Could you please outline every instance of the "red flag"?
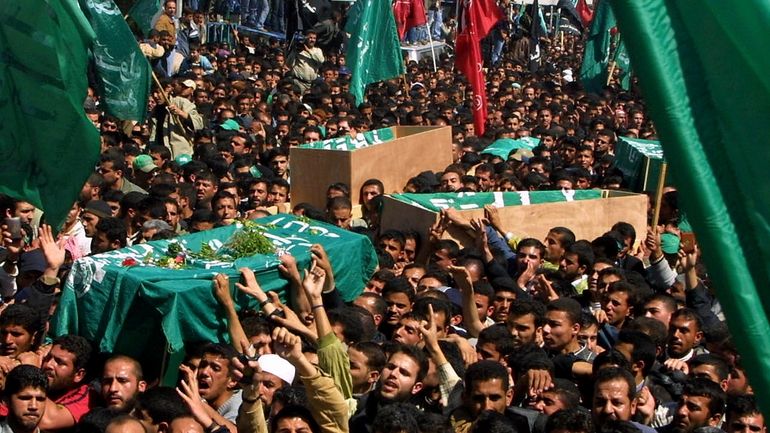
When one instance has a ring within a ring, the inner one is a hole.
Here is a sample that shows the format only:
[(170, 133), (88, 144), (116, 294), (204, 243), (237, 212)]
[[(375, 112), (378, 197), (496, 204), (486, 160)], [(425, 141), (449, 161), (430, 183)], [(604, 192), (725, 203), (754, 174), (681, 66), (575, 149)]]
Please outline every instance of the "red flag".
[(466, 33), (457, 34), (455, 45), (456, 58), (455, 67), (466, 76), (473, 93), (472, 109), (476, 136), (480, 136), (484, 134), (487, 115), (487, 103), (485, 81), (483, 70), (483, 60), (481, 55), (479, 42)]
[(457, 37), (455, 43), (455, 67), (466, 76), (473, 91), (473, 102), (472, 106), (476, 136), (484, 135), (487, 112), (486, 86), (483, 70), (483, 60), (481, 55), (480, 42), (491, 30), (498, 21), (502, 18), (502, 14), (494, 0), (459, 0), (458, 5), (458, 11), (457, 15), (460, 19)]
[(403, 39), (407, 31), (414, 27), (427, 24), (427, 19), (426, 12), (424, 7), (423, 0), (395, 0), (393, 6), (393, 10), (399, 36), (400, 39)]
[(593, 18), (593, 12), (587, 4), (586, 0), (578, 0), (576, 7), (581, 20), (585, 28), (589, 28), (591, 22)]

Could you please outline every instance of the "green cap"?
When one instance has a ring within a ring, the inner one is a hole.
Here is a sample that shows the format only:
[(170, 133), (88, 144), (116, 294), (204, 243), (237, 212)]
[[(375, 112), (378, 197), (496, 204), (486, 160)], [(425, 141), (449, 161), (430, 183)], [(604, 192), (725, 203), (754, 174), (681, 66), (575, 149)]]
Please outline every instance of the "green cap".
[(142, 154), (136, 157), (133, 162), (133, 168), (141, 171), (145, 173), (148, 173), (157, 168), (153, 161), (152, 157), (150, 155)]
[(661, 240), (661, 248), (665, 254), (677, 254), (679, 250), (680, 246), (680, 238), (672, 233), (663, 233), (660, 238)]
[(183, 166), (192, 160), (192, 157), (188, 154), (180, 154), (175, 158), (175, 162), (181, 166)]

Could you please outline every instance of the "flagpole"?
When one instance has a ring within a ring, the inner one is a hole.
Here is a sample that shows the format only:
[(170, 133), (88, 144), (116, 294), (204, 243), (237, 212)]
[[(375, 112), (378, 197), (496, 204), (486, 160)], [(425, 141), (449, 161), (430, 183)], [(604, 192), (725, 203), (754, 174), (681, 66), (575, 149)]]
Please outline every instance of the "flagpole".
[(667, 166), (667, 162), (662, 162), (660, 170), (656, 192), (655, 207), (654, 206), (653, 217), (651, 227), (655, 233), (658, 224), (663, 192), (666, 176)]
[(430, 24), (428, 24), (428, 29), (427, 27), (428, 33), (428, 38), (431, 50), (434, 72), (438, 71), (437, 70), (437, 65), (435, 56), (435, 52), (432, 39), (431, 30)]
[(614, 60), (610, 62), (610, 65), (607, 79), (606, 84), (608, 87), (610, 83), (611, 83), (615, 68), (616, 68), (616, 63)]

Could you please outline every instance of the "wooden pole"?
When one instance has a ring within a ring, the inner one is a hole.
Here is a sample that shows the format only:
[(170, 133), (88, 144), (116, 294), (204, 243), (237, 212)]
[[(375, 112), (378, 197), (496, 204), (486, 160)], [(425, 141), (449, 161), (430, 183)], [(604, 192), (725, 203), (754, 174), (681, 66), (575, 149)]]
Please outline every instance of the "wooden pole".
[(655, 207), (653, 213), (653, 217), (651, 227), (653, 230), (657, 230), (657, 226), (659, 221), (659, 216), (661, 205), (662, 200), (663, 190), (665, 186), (666, 173), (667, 169), (667, 163), (663, 162), (661, 165), (655, 199)]
[(614, 71), (616, 67), (616, 63), (614, 60), (610, 62), (610, 64), (606, 85), (609, 85), (611, 82), (613, 77)]

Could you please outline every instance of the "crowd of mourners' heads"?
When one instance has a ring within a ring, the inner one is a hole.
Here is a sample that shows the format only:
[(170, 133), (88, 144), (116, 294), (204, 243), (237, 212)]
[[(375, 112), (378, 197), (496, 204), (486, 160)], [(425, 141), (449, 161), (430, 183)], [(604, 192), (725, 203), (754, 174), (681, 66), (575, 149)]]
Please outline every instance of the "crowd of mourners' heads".
[[(355, 105), (344, 53), (347, 2), (336, 2), (331, 13), (289, 42), (265, 36), (264, 30), (285, 32), (282, 1), (241, 0), (240, 31), (216, 20), (222, 2), (192, 2), (176, 19), (176, 3), (168, 0), (154, 30), (139, 44), (161, 82), (151, 95), (146, 122), (127, 123), (104, 114), (97, 95), (86, 99), (85, 112), (101, 132), (101, 157), (56, 237), (41, 211), (26, 201), (1, 196), (0, 209), (10, 220), (3, 225), (0, 276), (0, 367), (2, 432), (67, 431), (95, 432), (396, 433), (765, 432), (765, 424), (695, 244), (679, 242), (692, 230), (677, 203), (680, 192), (668, 187), (660, 204), (659, 224), (640, 234), (628, 222), (618, 221), (596, 239), (577, 239), (567, 219), (541, 239), (532, 238), (487, 205), (483, 218), (468, 220), (457, 210), (443, 210), (428, 237), (380, 224), (384, 192), (403, 191), (416, 193), (612, 189), (627, 189), (629, 181), (616, 167), (615, 152), (619, 137), (655, 139), (656, 133), (636, 88), (623, 92), (615, 75), (601, 94), (587, 94), (577, 80), (584, 38), (559, 32), (540, 41), (543, 55), (536, 71), (531, 68), (528, 16), (507, 0), (499, 2), (505, 17), (483, 43), (489, 111), (484, 135), (476, 134), (471, 107), (473, 96), (466, 79), (455, 70), (449, 48), (436, 57), (406, 62), (406, 76), (368, 86), (366, 103)], [(345, 303), (335, 284), (333, 265), (321, 244), (311, 247), (312, 267), (300, 270), (291, 254), (280, 256), (280, 270), (289, 290), (283, 303), (275, 293), (263, 291), (252, 270), (244, 269), (237, 289), (255, 299), (257, 311), (236, 308), (227, 276), (217, 275), (211, 282), (219, 316), (227, 321), (230, 341), (187, 342), (175, 386), (162, 386), (163, 367), (120, 353), (99, 353), (100, 342), (73, 335), (50, 335), (49, 323), (73, 260), (149, 241), (173, 238), (275, 213), (290, 212), (369, 236), (377, 252), (380, 265), (353, 302)], [(326, 208), (291, 201), (291, 180), (315, 173), (292, 171), (289, 148), (304, 143), (349, 136), (395, 125), (450, 126), (453, 163), (440, 172), (418, 170), (405, 185), (387, 185), (375, 178), (358, 185), (326, 184)], [(418, 46), (427, 39), (452, 43), (457, 23), (450, 6), (437, 0), (426, 0), (429, 24), (406, 32), (404, 46)], [(496, 139), (537, 137), (535, 149), (513, 151), (507, 158), (482, 153)], [(476, 241), (462, 245), (444, 235), (450, 225), (464, 230)], [(350, 190), (359, 191), (360, 202), (352, 203)]]

